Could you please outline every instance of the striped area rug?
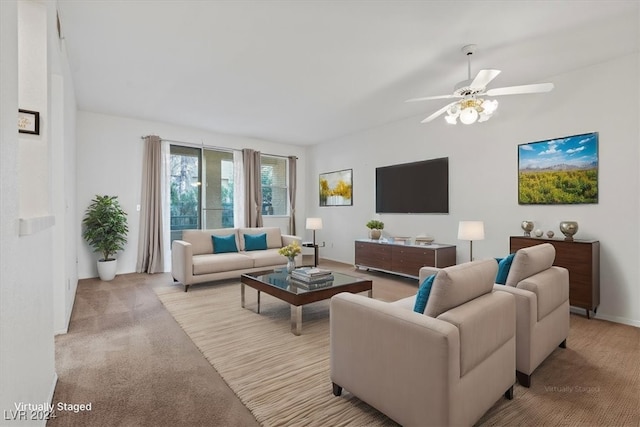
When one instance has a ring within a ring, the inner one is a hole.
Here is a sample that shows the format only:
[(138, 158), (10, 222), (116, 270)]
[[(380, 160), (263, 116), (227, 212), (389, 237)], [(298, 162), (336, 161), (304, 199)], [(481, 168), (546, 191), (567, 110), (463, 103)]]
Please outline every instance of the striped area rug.
[(261, 314), (256, 313), (257, 304), (256, 291), (246, 287), (246, 309), (241, 308), (239, 282), (194, 287), (185, 293), (182, 286), (156, 287), (155, 291), (164, 305), (208, 360), (263, 426), (381, 426), (396, 425), (392, 420), (353, 397), (346, 390), (340, 398), (333, 395), (329, 373), (329, 301), (324, 301), (304, 306), (302, 336), (295, 336), (290, 331), (290, 309), (288, 304), (263, 293), (261, 295)]

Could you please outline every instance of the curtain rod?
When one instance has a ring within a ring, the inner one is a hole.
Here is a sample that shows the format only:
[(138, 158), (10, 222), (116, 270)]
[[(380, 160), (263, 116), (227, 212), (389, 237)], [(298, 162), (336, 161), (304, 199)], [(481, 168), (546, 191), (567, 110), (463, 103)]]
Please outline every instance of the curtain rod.
[[(195, 143), (168, 139), (160, 138), (161, 141), (171, 142), (173, 143), (182, 144), (193, 147), (205, 148), (205, 146), (203, 142), (199, 144)], [(222, 151), (241, 151), (243, 150), (232, 149), (224, 147), (206, 146), (206, 148), (215, 149)], [(273, 157), (286, 158), (293, 157), (298, 160), (298, 156), (290, 156), (280, 155), (265, 153), (260, 153), (269, 156)], [(141, 136), (141, 139), (146, 139), (150, 134), (146, 136)]]

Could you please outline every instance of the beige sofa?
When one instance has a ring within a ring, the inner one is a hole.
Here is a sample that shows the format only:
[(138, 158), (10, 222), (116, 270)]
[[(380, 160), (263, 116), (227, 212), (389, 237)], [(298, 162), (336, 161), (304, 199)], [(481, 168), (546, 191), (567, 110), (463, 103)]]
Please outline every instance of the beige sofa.
[[(281, 234), (281, 230), (276, 227), (261, 227), (259, 228), (233, 228), (202, 230), (183, 230), (182, 240), (174, 240), (172, 244), (172, 275), (175, 281), (181, 282), (185, 287), (185, 293), (192, 284), (237, 277), (244, 273), (271, 269), (280, 266), (285, 266), (288, 259), (278, 253), (278, 249), (294, 242), (301, 244), (301, 239), (296, 236)], [(237, 252), (216, 253), (213, 242), (212, 236), (230, 236), (234, 236)], [(267, 250), (245, 250), (245, 235), (256, 235), (266, 233)], [(303, 256), (299, 254), (296, 258), (296, 265), (301, 265)]]
[[(555, 257), (555, 248), (550, 243), (546, 243), (518, 250), (514, 257), (505, 285), (494, 285), (494, 290), (510, 292), (516, 299), (516, 375), (520, 384), (526, 387), (530, 386), (532, 373), (558, 346), (565, 349), (570, 325), (569, 288), (569, 274), (567, 269), (553, 265)], [(420, 284), (425, 278), (439, 270), (432, 267), (423, 267), (419, 273)]]
[(497, 265), (493, 259), (444, 268), (437, 273), (424, 314), (414, 312), (409, 299), (388, 303), (353, 294), (341, 293), (331, 298), (330, 315), (330, 375), (335, 396), (339, 396), (343, 388), (404, 426), (418, 426), (473, 425), (503, 394), (511, 400), (515, 381), (515, 302), (513, 296), (505, 292), (492, 292)]

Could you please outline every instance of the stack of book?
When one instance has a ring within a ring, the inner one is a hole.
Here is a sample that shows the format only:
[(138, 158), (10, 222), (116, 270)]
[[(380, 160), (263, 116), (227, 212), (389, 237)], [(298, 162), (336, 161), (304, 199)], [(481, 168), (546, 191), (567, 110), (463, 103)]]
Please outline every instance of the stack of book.
[(334, 277), (331, 271), (314, 267), (304, 267), (296, 269), (291, 272), (291, 278), (295, 280), (296, 284), (309, 289), (332, 285)]

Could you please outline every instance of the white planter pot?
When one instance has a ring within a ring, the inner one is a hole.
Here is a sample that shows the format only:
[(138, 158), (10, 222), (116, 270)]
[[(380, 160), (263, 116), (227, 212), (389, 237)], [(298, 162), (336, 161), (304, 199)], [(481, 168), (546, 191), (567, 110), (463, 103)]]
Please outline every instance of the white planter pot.
[(97, 265), (98, 271), (99, 276), (102, 281), (108, 281), (113, 280), (116, 274), (117, 264), (117, 259), (111, 259), (109, 260), (101, 260), (97, 261)]

